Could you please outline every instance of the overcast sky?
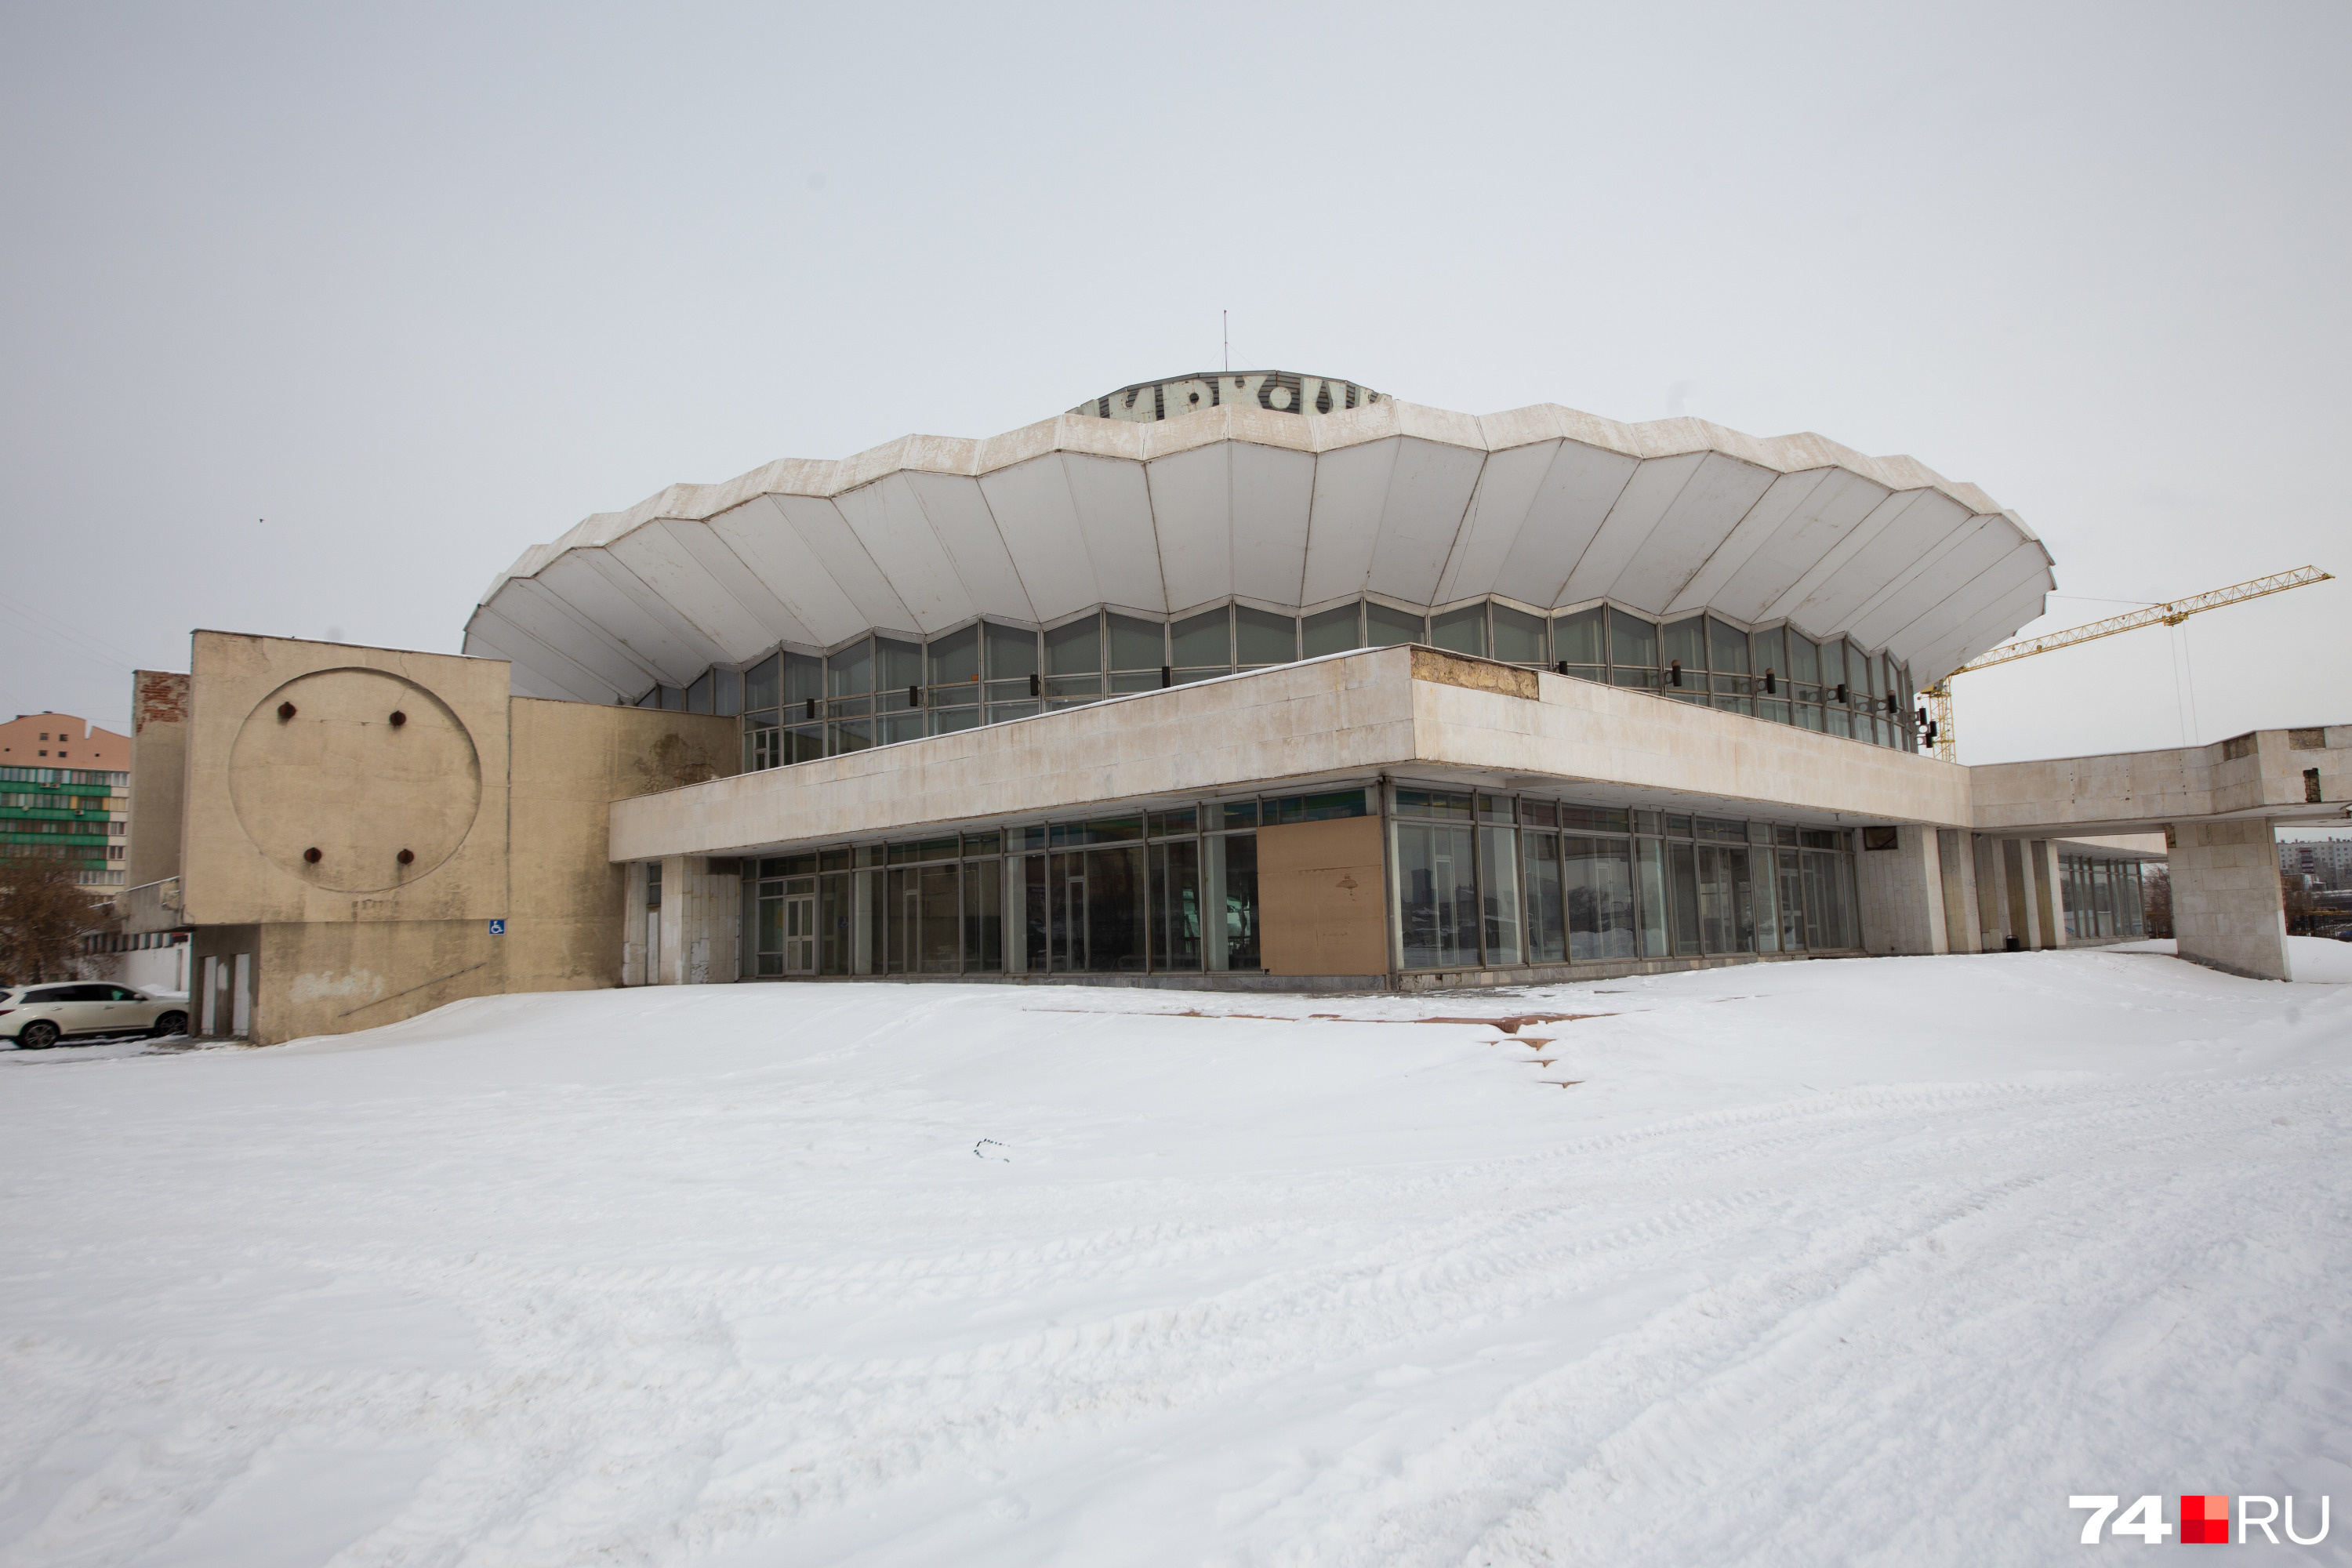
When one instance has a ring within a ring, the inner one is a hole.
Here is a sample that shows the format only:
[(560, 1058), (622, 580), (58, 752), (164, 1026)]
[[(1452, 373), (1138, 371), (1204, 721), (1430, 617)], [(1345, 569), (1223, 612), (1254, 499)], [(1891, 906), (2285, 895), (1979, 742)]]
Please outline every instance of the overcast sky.
[(2053, 626), (2311, 563), (2348, 578), (1961, 680), (1963, 761), (2116, 750), (2352, 718), (2346, 677), (2352, 563), (2344, 494), (2352, 115), (2342, 78), (2352, 11), (2335, 5), (1852, 7), (107, 7), (12, 4), (0, 10), (0, 131), (9, 240), (0, 250), (5, 566), (0, 573), (0, 710), (60, 710), (125, 729), (131, 668), (183, 668), (197, 626), (452, 651), (488, 581), (527, 546), (678, 480), (719, 480), (780, 456), (841, 457), (908, 432), (995, 435), (1135, 380), (1216, 364), (1220, 309), (1232, 310), (1234, 362), (1351, 377), (1407, 400), (1479, 414), (1549, 401), (1632, 422), (1686, 412), (1761, 436), (1805, 429), (1976, 482), (2038, 530), (2058, 562)]

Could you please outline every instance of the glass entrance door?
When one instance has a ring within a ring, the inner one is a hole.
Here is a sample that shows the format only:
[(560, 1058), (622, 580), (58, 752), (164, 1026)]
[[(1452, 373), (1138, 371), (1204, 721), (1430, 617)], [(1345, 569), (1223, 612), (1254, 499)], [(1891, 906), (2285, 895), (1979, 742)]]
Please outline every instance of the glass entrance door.
[(1087, 893), (1084, 855), (1076, 853), (1053, 856), (1055, 870), (1053, 931), (1053, 969), (1065, 972), (1084, 971), (1089, 967), (1087, 946)]
[(799, 876), (782, 879), (769, 879), (759, 883), (754, 949), (756, 973), (762, 976), (807, 976), (819, 973), (818, 877)]
[(814, 890), (789, 894), (783, 899), (783, 973), (787, 975), (809, 975), (816, 973), (816, 898)]

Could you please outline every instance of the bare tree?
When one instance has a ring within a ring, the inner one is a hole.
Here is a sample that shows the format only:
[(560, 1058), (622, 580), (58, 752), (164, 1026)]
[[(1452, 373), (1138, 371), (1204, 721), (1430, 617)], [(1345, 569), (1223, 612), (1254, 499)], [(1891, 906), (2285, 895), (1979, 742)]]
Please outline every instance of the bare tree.
[(90, 969), (110, 966), (85, 952), (85, 936), (111, 928), (115, 922), (110, 911), (78, 883), (78, 867), (67, 861), (46, 858), (0, 857), (0, 977), (16, 984), (85, 976)]
[(2309, 935), (2315, 932), (2321, 907), (2305, 886), (2304, 876), (2282, 872), (2281, 877), (2282, 889), (2287, 930), (2290, 933)]
[(2146, 935), (2149, 938), (2173, 938), (2175, 934), (2168, 870), (2160, 867), (2147, 868), (2143, 879), (2143, 909)]

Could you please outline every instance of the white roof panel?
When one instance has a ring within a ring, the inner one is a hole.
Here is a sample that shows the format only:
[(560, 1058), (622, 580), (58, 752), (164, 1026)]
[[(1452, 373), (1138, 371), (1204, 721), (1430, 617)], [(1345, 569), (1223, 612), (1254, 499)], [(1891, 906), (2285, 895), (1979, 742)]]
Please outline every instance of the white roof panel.
[[(1681, 491), (1706, 459), (1703, 452), (1645, 459), (1633, 474), (1571, 572), (1560, 594), (1560, 602), (1570, 603), (1609, 595)], [(1664, 607), (1661, 604), (1636, 605), (1654, 615)]]
[(712, 662), (746, 663), (779, 641), (829, 647), (867, 628), (936, 633), (980, 614), (1035, 625), (1102, 605), (1176, 614), (1230, 596), (1306, 608), (1368, 591), (1409, 603), (1448, 605), (1490, 594), (1552, 607), (1608, 597), (1658, 616), (1709, 608), (1748, 625), (1789, 617), (1811, 633), (1891, 647), (1930, 680), (1945, 649), (1978, 649), (2009, 635), (2048, 584), (2047, 558), (2030, 530), (1974, 486), (1947, 480), (1909, 457), (1871, 458), (1810, 434), (1759, 439), (1691, 418), (1628, 426), (1548, 405), (1475, 418), (1389, 400), (1326, 416), (1222, 407), (1145, 424), (1067, 415), (982, 441), (912, 436), (837, 461), (781, 460), (719, 485), (675, 485), (625, 511), (596, 515), (523, 555), (490, 586), (469, 635), (516, 662), (520, 689), (630, 698), (656, 680), (682, 685)]
[(1230, 595), (1234, 591), (1232, 446), (1221, 443), (1156, 458), (1145, 469), (1167, 597), (1172, 608), (1182, 608)]
[[(1572, 602), (1567, 591), (1570, 578), (1643, 461), (1639, 458), (1571, 438), (1563, 440), (1556, 450), (1495, 578), (1506, 595), (1549, 607)], [(1462, 581), (1449, 585), (1451, 598), (1467, 596)]]
[(1306, 604), (1305, 588), (1310, 517), (1314, 502), (1318, 460), (1312, 454), (1272, 447), (1226, 443), (1230, 466), (1233, 594), (1284, 605)]
[(980, 477), (979, 483), (1037, 621), (1048, 621), (1103, 601), (1096, 582), (1086, 535), (1058, 454), (1049, 454)]
[(1311, 604), (1361, 592), (1368, 581), (1402, 437), (1392, 437), (1347, 447), (1318, 456), (1303, 574), (1302, 603)]
[(1627, 604), (1664, 612), (1678, 600), (1685, 586), (1732, 534), (1777, 477), (1762, 468), (1712, 451), (1703, 456), (1697, 468), (1664, 512), (1610, 591), (1612, 596)]

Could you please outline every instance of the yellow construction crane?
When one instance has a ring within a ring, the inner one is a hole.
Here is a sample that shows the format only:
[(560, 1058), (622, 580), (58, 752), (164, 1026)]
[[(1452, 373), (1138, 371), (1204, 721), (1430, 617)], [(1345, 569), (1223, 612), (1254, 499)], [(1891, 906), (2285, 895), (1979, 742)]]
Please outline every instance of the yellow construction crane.
[(2177, 626), (2190, 615), (2332, 579), (2332, 574), (2308, 566), (2219, 589), (1990, 649), (1939, 680), (1924, 693), (1937, 757), (1955, 761), (1956, 739), (1950, 683), (1958, 675), (2154, 625)]

